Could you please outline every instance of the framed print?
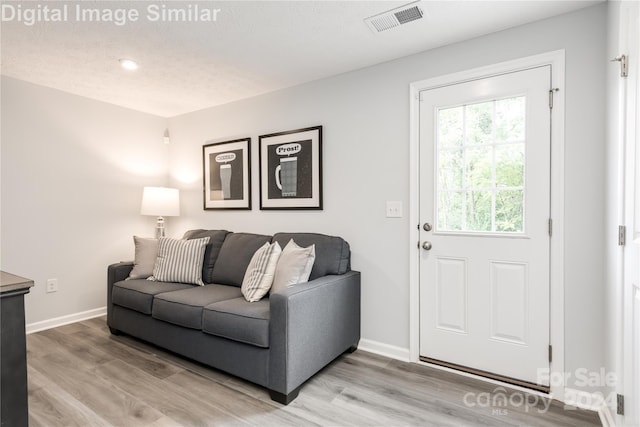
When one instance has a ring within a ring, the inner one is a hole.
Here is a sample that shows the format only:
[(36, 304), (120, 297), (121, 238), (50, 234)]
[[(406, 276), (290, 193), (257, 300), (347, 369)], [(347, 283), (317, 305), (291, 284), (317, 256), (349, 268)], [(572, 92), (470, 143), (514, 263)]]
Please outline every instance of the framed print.
[(260, 178), (260, 209), (309, 209), (322, 210), (322, 126), (307, 128), (259, 136)]
[(230, 141), (211, 143), (203, 146), (203, 175), (204, 209), (242, 209), (251, 210), (251, 192), (250, 155), (251, 137)]

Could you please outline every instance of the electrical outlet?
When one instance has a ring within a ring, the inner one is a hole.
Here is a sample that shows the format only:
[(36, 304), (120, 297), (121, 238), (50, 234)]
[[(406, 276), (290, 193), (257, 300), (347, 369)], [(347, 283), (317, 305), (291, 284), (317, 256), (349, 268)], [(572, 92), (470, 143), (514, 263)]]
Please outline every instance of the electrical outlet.
[(48, 279), (46, 283), (46, 292), (48, 293), (57, 292), (58, 290), (58, 279), (54, 279), (56, 278), (52, 279)]
[(402, 211), (402, 202), (398, 201), (387, 201), (386, 206), (386, 216), (389, 218), (400, 218), (403, 216)]

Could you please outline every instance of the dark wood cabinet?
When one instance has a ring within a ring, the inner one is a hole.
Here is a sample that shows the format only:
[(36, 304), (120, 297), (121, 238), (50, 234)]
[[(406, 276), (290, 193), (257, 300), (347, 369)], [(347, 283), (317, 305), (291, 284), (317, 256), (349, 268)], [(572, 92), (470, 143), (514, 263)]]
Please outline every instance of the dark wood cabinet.
[(33, 281), (4, 272), (0, 272), (0, 402), (0, 427), (17, 427), (28, 426), (28, 400), (26, 350), (24, 295), (28, 293), (33, 285)]

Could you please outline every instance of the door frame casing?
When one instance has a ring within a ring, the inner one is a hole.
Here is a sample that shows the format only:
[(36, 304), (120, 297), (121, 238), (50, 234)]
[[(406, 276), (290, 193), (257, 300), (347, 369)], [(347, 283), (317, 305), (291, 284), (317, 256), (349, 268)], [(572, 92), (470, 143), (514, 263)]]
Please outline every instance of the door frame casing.
[(431, 78), (410, 84), (410, 197), (409, 201), (410, 271), (410, 362), (425, 364), (419, 360), (420, 314), (419, 248), (420, 236), (419, 230), (420, 190), (419, 172), (420, 168), (420, 92), (422, 91), (546, 65), (551, 65), (552, 87), (559, 89), (554, 95), (551, 113), (551, 215), (553, 221), (553, 231), (550, 243), (550, 343), (553, 347), (553, 359), (550, 363), (551, 385), (551, 394), (555, 399), (564, 400), (564, 213), (564, 164), (565, 50), (558, 50), (550, 52)]
[(626, 242), (621, 247), (621, 262), (618, 266), (621, 274), (619, 305), (621, 315), (618, 345), (615, 352), (618, 363), (618, 382), (616, 392), (623, 394), (625, 401), (625, 414), (617, 417), (621, 424), (631, 425), (640, 421), (640, 399), (638, 363), (638, 326), (635, 321), (640, 309), (640, 294), (637, 283), (637, 246), (640, 240), (638, 232), (639, 226), (637, 218), (638, 194), (636, 184), (640, 169), (638, 161), (639, 149), (637, 143), (640, 138), (640, 74), (638, 70), (640, 66), (638, 34), (640, 30), (640, 7), (636, 2), (620, 4), (619, 42), (618, 51), (627, 55), (628, 65), (628, 76), (618, 79), (618, 88), (621, 104), (619, 123), (619, 178), (618, 176), (620, 202), (619, 223), (626, 227)]

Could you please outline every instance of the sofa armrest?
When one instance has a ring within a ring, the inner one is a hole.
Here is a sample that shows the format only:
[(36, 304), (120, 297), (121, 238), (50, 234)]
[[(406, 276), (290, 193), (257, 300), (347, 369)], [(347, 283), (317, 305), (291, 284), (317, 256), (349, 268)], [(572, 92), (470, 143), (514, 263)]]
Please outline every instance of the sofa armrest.
[(360, 272), (350, 271), (342, 275), (328, 275), (303, 284), (294, 286), (270, 296), (270, 344), (269, 389), (287, 395), (298, 388), (308, 379), (338, 356), (358, 343), (360, 336)]
[(112, 290), (114, 283), (121, 281), (126, 279), (133, 268), (134, 264), (131, 260), (128, 262), (121, 262), (109, 265), (108, 267), (107, 276), (107, 322), (109, 326), (111, 325), (112, 307)]
[(111, 287), (115, 283), (126, 279), (129, 275), (133, 268), (134, 264), (132, 261), (122, 261), (124, 262), (115, 263), (108, 266), (108, 285)]

